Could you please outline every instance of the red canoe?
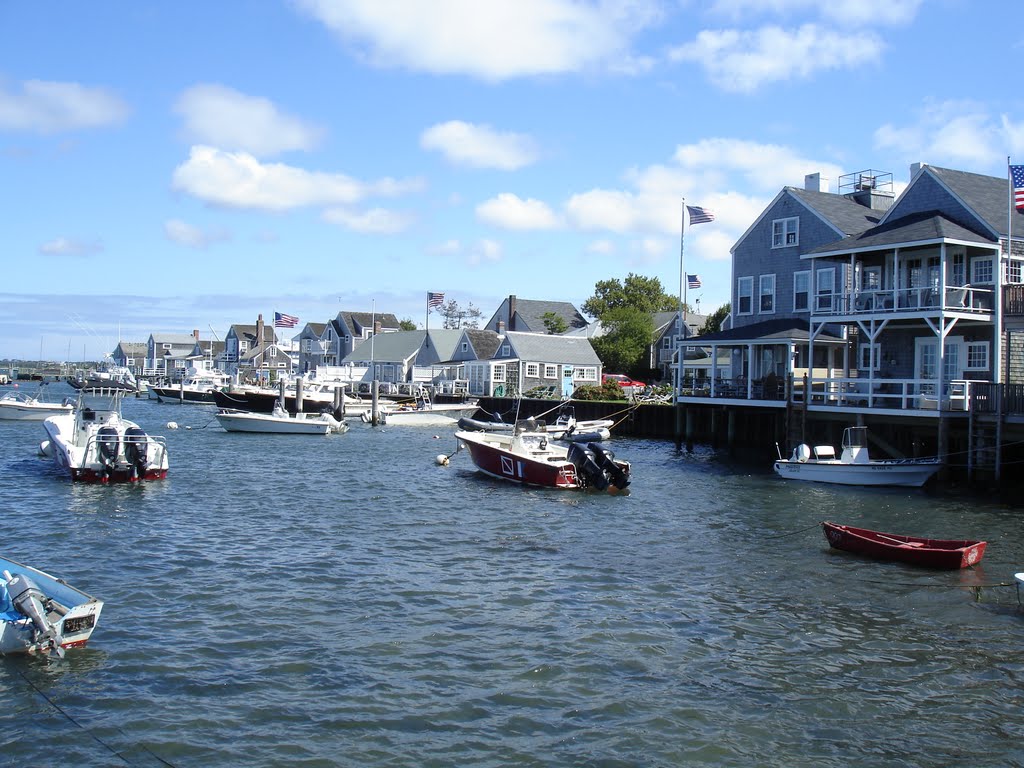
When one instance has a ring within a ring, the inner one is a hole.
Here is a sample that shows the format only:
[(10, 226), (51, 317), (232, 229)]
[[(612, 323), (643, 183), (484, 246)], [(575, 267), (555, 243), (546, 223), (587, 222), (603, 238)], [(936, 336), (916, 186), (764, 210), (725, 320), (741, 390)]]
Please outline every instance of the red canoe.
[(918, 566), (939, 569), (959, 569), (979, 563), (983, 556), (987, 543), (983, 541), (959, 540), (945, 540), (886, 533), (827, 522), (822, 522), (823, 530), (830, 547), (879, 559), (898, 561)]

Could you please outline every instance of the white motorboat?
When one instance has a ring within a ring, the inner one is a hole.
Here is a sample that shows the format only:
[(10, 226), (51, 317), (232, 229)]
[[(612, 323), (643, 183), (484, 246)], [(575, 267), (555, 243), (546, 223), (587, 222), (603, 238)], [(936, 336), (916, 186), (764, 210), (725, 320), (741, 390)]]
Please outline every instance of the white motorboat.
[(155, 393), (157, 399), (162, 402), (203, 404), (215, 402), (214, 393), (227, 388), (232, 383), (232, 377), (228, 374), (212, 369), (201, 369), (191, 368), (180, 382), (161, 385), (150, 385), (150, 390)]
[(798, 445), (789, 459), (778, 458), (773, 469), (783, 478), (845, 485), (921, 487), (941, 468), (941, 462), (938, 458), (875, 460), (871, 459), (868, 452), (866, 427), (848, 427), (844, 432), (841, 455), (837, 459), (832, 445), (816, 446), (812, 449), (805, 444)]
[(331, 432), (342, 433), (349, 429), (347, 421), (335, 419), (330, 413), (313, 414), (305, 413), (290, 414), (278, 404), (271, 413), (260, 413), (230, 409), (221, 409), (216, 415), (217, 420), (226, 431), (233, 432), (325, 435)]
[[(551, 439), (567, 442), (595, 442), (611, 439), (610, 429), (616, 423), (610, 419), (588, 420), (576, 420), (573, 406), (563, 406), (554, 422), (546, 427), (547, 434)], [(512, 432), (514, 425), (498, 421), (486, 421), (463, 417), (458, 422), (460, 429), (471, 431)]]
[(66, 400), (60, 403), (43, 401), (41, 398), (42, 386), (36, 395), (30, 395), (19, 390), (11, 390), (0, 397), (0, 419), (7, 420), (28, 420), (41, 421), (50, 416), (69, 413), (73, 410), (72, 402)]
[[(476, 402), (443, 404), (433, 403), (425, 390), (413, 401), (405, 403), (385, 402), (378, 402), (379, 423), (391, 426), (436, 426), (454, 424), (462, 418), (471, 416), (477, 409)], [(364, 422), (370, 422), (373, 418), (368, 408), (361, 410), (361, 417)]]
[(99, 619), (104, 603), (71, 586), (65, 581), (42, 571), (0, 556), (0, 654), (23, 653), (54, 653), (62, 657), (66, 648), (84, 646), (91, 636)]
[(95, 369), (88, 371), (78, 370), (73, 377), (68, 379), (68, 383), (77, 390), (100, 390), (104, 391), (121, 390), (135, 395), (139, 391), (137, 378), (127, 367), (114, 365), (109, 359)]
[(117, 390), (100, 393), (81, 390), (73, 412), (48, 417), (42, 424), (49, 438), (40, 444), (40, 454), (53, 458), (57, 465), (65, 469), (75, 481), (107, 483), (162, 479), (168, 472), (168, 455), (164, 438), (147, 434), (138, 424), (121, 416), (121, 402), (124, 392)]

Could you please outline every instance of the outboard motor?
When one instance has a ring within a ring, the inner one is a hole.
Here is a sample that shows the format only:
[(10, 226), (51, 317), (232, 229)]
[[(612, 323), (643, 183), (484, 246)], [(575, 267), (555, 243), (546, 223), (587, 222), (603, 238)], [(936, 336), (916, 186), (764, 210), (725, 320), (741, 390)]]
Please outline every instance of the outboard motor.
[(582, 445), (578, 443), (572, 443), (569, 447), (567, 453), (568, 460), (572, 462), (576, 469), (578, 474), (585, 482), (588, 487), (592, 486), (600, 490), (605, 490), (608, 485), (608, 481), (604, 473), (595, 461), (593, 453)]
[(597, 443), (592, 442), (588, 444), (589, 450), (593, 453), (596, 463), (604, 472), (612, 485), (621, 490), (625, 489), (629, 485), (630, 480), (627, 474), (619, 464), (614, 461), (614, 453), (606, 448)]
[(108, 479), (116, 463), (120, 447), (120, 441), (118, 433), (114, 427), (104, 426), (97, 431), (97, 441), (99, 460), (104, 469), (104, 482)]
[(125, 456), (132, 468), (132, 480), (144, 479), (148, 461), (148, 435), (140, 427), (132, 427), (125, 430), (124, 443)]
[(62, 657), (64, 652), (61, 646), (62, 638), (58, 628), (47, 621), (45, 604), (50, 600), (25, 573), (12, 576), (10, 571), (4, 570), (2, 575), (6, 581), (6, 588), (15, 610), (30, 619), (35, 627), (34, 643), (45, 652), (53, 652)]

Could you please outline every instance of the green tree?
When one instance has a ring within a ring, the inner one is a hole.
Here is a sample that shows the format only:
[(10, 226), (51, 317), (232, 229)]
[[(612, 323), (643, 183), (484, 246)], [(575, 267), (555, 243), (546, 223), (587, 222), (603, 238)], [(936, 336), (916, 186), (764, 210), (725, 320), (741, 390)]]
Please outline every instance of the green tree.
[(584, 302), (581, 308), (583, 312), (592, 317), (604, 321), (607, 313), (618, 308), (629, 307), (648, 313), (663, 311), (672, 311), (679, 308), (679, 298), (665, 292), (658, 277), (645, 277), (630, 272), (623, 282), (615, 278), (599, 281), (595, 285), (594, 295)]
[(568, 324), (562, 316), (554, 312), (546, 312), (541, 317), (545, 327), (549, 334), (559, 335), (568, 330)]
[(409, 318), (406, 318), (399, 321), (399, 330), (403, 331), (407, 331), (416, 330), (417, 328), (416, 324)]
[(454, 329), (466, 328), (475, 329), (479, 327), (479, 322), (482, 316), (482, 311), (476, 307), (470, 302), (466, 308), (462, 308), (455, 299), (451, 299), (435, 310), (444, 318), (443, 328)]
[(654, 324), (650, 312), (630, 306), (622, 306), (607, 311), (600, 319), (605, 330), (604, 335), (592, 339), (592, 345), (606, 368), (611, 371), (640, 376), (645, 374), (648, 367), (644, 355), (653, 338)]
[(722, 330), (722, 324), (727, 316), (731, 311), (731, 303), (727, 302), (708, 316), (704, 324), (697, 332), (701, 335), (717, 332)]

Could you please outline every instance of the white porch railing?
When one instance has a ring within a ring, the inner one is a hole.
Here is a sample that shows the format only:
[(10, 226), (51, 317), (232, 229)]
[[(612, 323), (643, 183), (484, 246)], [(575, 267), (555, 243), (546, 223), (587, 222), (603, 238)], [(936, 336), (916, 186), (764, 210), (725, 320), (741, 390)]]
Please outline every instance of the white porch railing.
[[(840, 407), (860, 407), (908, 410), (939, 410), (938, 383), (933, 379), (877, 379), (872, 381), (865, 378), (829, 378), (810, 380), (807, 392), (802, 382), (794, 382), (793, 393), (793, 402), (803, 402), (806, 397), (809, 405), (828, 405)], [(971, 384), (978, 383), (971, 380), (951, 380), (943, 385), (942, 410), (965, 411), (969, 409)]]
[(944, 295), (937, 289), (929, 287), (845, 292), (817, 295), (816, 300), (815, 315), (844, 315), (913, 312), (936, 310), (967, 312), (982, 314), (990, 313), (994, 306), (994, 291), (990, 288), (979, 288), (968, 286), (946, 287)]

